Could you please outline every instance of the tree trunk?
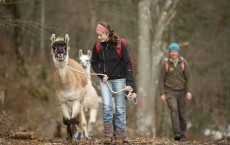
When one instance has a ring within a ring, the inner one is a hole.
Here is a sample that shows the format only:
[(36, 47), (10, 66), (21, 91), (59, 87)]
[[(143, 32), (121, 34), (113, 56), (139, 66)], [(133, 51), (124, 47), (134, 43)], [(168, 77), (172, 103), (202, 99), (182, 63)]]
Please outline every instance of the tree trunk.
[(41, 51), (40, 56), (41, 54), (40, 59), (42, 61), (44, 61), (45, 57), (46, 59), (45, 54), (45, 28), (44, 30), (45, 26), (45, 0), (42, 0), (40, 1), (41, 5), (41, 32), (40, 36), (41, 34), (40, 47)]
[[(95, 42), (95, 35), (91, 35), (94, 34), (96, 29), (97, 17), (96, 18), (97, 13), (95, 8), (96, 2), (94, 0), (90, 0), (89, 2), (90, 12), (89, 11), (90, 15), (90, 21), (89, 30), (87, 38), (89, 38), (85, 41), (87, 41), (86, 44), (94, 44)], [(85, 48), (88, 48), (88, 46), (85, 46)], [(91, 50), (91, 45), (90, 48)]]
[[(169, 23), (175, 15), (174, 10), (178, 0), (166, 0), (160, 15), (159, 11), (155, 10), (153, 15), (149, 17), (150, 11), (150, 5), (158, 9), (159, 1), (155, 1), (151, 4), (151, 0), (144, 0), (139, 3), (139, 51), (141, 48), (141, 52), (139, 52), (138, 71), (138, 84), (139, 106), (137, 116), (138, 117), (137, 122), (138, 129), (143, 135), (152, 136), (156, 136), (156, 111), (155, 113), (156, 107), (156, 97), (158, 97), (158, 89), (159, 72), (160, 68), (159, 64), (163, 56), (163, 52), (161, 48), (162, 46), (162, 40), (164, 32), (168, 26)], [(152, 24), (150, 25), (150, 18), (154, 18), (154, 23), (156, 23), (155, 27), (153, 29), (154, 34), (152, 44), (150, 43), (150, 27), (155, 25)], [(151, 48), (150, 50), (150, 45), (152, 45)]]
[(16, 4), (12, 6), (12, 12), (15, 20), (14, 25), (14, 32), (15, 48), (15, 52), (16, 52), (18, 67), (17, 65), (18, 72), (22, 74), (23, 76), (27, 76), (28, 74), (28, 72), (26, 68), (26, 64), (23, 52), (22, 45), (22, 37), (21, 26), (18, 22), (18, 21), (20, 18), (20, 13), (19, 6)]
[(5, 88), (4, 87), (0, 87), (0, 114), (6, 115), (6, 114), (4, 110), (4, 106), (5, 94)]
[[(149, 105), (149, 109), (147, 110), (155, 110), (156, 106), (156, 100), (159, 94), (158, 85), (159, 79), (160, 65), (160, 61), (161, 61), (163, 56), (162, 45), (163, 40), (162, 40), (164, 32), (168, 26), (175, 14), (174, 10), (176, 5), (179, 0), (167, 0), (165, 3), (156, 25), (155, 32), (151, 49), (151, 85), (150, 83), (151, 88), (149, 92), (149, 94), (151, 94), (154, 99), (151, 99), (151, 101), (148, 101)], [(152, 119), (152, 120), (146, 123), (151, 124), (152, 124), (153, 136), (157, 135), (156, 134), (156, 113), (157, 112), (153, 111)]]
[(150, 18), (149, 14), (150, 8), (149, 10), (151, 0), (144, 0), (139, 3), (138, 9), (139, 7), (139, 32), (138, 43), (139, 41), (138, 47), (139, 51), (138, 56), (138, 64), (137, 73), (138, 71), (137, 77), (138, 93), (139, 101), (137, 113), (137, 123), (138, 131), (142, 134), (148, 134), (148, 126), (146, 126), (146, 122), (149, 118), (148, 119), (149, 112), (147, 109), (147, 103), (150, 98), (151, 100), (151, 96), (149, 96), (148, 92), (150, 81), (151, 75), (150, 77), (151, 72), (150, 67), (151, 66), (150, 61)]

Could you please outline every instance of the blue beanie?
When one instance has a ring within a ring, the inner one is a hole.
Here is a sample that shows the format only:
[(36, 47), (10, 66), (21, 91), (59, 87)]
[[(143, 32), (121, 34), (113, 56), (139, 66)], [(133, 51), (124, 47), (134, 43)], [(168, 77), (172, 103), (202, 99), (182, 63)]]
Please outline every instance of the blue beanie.
[(171, 43), (168, 48), (169, 51), (173, 50), (177, 50), (179, 53), (180, 49), (180, 46), (176, 43)]

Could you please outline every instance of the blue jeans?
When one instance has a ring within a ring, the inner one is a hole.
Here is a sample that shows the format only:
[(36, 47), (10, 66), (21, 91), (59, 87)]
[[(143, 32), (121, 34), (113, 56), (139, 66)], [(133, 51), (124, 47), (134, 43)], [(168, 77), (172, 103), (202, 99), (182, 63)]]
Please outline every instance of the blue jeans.
[[(112, 124), (113, 122), (113, 113), (112, 108), (113, 106), (112, 95), (114, 95), (115, 105), (115, 124), (116, 128), (125, 129), (126, 127), (126, 120), (125, 101), (125, 91), (122, 91), (118, 93), (114, 94), (110, 91), (107, 85), (107, 84), (100, 80), (100, 88), (102, 96), (102, 103), (103, 119), (103, 123), (106, 124)], [(108, 80), (108, 83), (110, 86), (115, 92), (120, 90), (124, 88), (126, 83), (126, 79), (124, 78), (125, 79), (120, 79)]]

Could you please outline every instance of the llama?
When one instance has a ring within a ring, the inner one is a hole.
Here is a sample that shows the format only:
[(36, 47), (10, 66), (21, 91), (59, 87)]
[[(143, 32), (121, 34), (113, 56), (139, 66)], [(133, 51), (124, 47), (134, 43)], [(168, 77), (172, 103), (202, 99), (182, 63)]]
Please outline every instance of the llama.
[[(92, 84), (91, 80), (91, 76), (89, 75), (88, 76), (88, 80), (87, 89), (84, 101), (83, 103), (84, 113), (89, 112), (89, 118), (88, 122), (85, 116), (87, 115), (82, 115), (84, 116), (83, 121), (83, 125), (86, 137), (91, 137), (92, 135), (93, 128), (96, 121), (98, 106), (99, 106), (98, 101), (98, 96), (96, 91)], [(91, 74), (90, 73), (91, 63), (90, 65), (91, 54), (92, 54), (90, 50), (87, 51), (87, 55), (85, 55), (82, 53), (82, 49), (80, 50), (79, 51), (79, 57), (81, 66), (85, 69), (86, 73), (89, 74)]]
[(52, 48), (51, 52), (53, 61), (56, 68), (56, 71), (54, 75), (54, 82), (55, 92), (58, 99), (63, 117), (63, 123), (68, 126), (67, 127), (67, 139), (72, 140), (78, 139), (80, 138), (83, 131), (82, 119), (83, 105), (84, 97), (86, 93), (87, 83), (87, 75), (82, 73), (77, 72), (70, 68), (73, 68), (80, 71), (84, 71), (84, 68), (78, 63), (74, 60), (69, 58), (69, 49), (70, 51), (69, 42), (69, 37), (67, 33), (64, 38), (60, 37), (56, 38), (54, 33), (53, 35), (52, 33), (51, 39), (52, 43), (51, 44)]

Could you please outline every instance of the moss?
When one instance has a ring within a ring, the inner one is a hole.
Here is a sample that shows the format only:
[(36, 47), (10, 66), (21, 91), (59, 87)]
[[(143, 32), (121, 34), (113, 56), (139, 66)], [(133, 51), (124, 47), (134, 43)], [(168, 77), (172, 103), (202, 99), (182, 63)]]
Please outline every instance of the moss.
[(210, 70), (208, 67), (203, 67), (205, 68), (200, 68), (198, 69), (198, 73), (202, 76), (207, 76), (209, 74)]
[(203, 65), (201, 66), (193, 65), (193, 70), (195, 70), (199, 75), (203, 77), (209, 75), (211, 72), (211, 70), (209, 66), (205, 66)]
[(191, 132), (195, 133), (199, 133), (206, 128), (210, 128), (213, 123), (214, 125), (214, 123), (210, 115), (208, 114), (204, 114), (206, 115), (198, 116), (194, 121), (193, 119), (193, 124), (194, 124), (190, 129)]
[(39, 88), (37, 89), (33, 92), (32, 93), (33, 97), (37, 99), (38, 100), (48, 102), (49, 100), (49, 98), (47, 92), (42, 89)]
[(48, 77), (48, 72), (46, 68), (42, 67), (40, 73), (40, 77), (42, 80), (46, 80)]

